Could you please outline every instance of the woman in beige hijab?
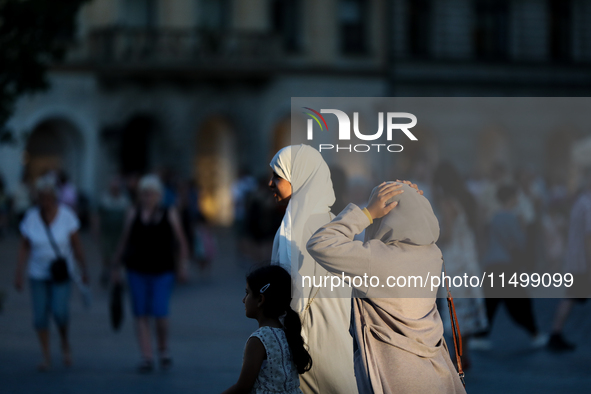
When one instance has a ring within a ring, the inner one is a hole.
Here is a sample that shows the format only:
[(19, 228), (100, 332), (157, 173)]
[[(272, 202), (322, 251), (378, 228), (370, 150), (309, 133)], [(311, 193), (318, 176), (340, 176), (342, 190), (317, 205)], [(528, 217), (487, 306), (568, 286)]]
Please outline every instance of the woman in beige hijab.
[(329, 222), (335, 216), (330, 213), (330, 208), (335, 200), (329, 169), (318, 151), (307, 145), (292, 145), (284, 148), (277, 153), (270, 164), (273, 170), (273, 176), (269, 184), (278, 202), (288, 204), (284, 218), (274, 240), (272, 260), (274, 264), (279, 264), (291, 272), (294, 283), (293, 290), (292, 308), (299, 313), (302, 321), (302, 335), (313, 361), (312, 369), (301, 376), (301, 390), (306, 394), (357, 394), (357, 389), (353, 366), (353, 340), (349, 332), (351, 310), (350, 289), (345, 289), (340, 293), (329, 298), (325, 293), (330, 289), (310, 285), (306, 287), (300, 285), (302, 276), (323, 277), (330, 274), (310, 257), (306, 249), (306, 242), (319, 227)]
[[(353, 289), (353, 320), (356, 349), (354, 357), (355, 371), (359, 393), (402, 393), (406, 394), (443, 393), (466, 393), (451, 361), (443, 335), (443, 326), (435, 304), (437, 288), (382, 287), (390, 277), (401, 277), (439, 275), (442, 267), (441, 252), (435, 244), (439, 235), (439, 226), (428, 200), (409, 186), (392, 183), (384, 183), (373, 190), (368, 207), (363, 210), (350, 203), (337, 217), (317, 231), (308, 242), (307, 248), (311, 256), (322, 266), (334, 274), (352, 276), (377, 276), (381, 283), (365, 282)], [(365, 230), (365, 242), (355, 241), (354, 236)]]

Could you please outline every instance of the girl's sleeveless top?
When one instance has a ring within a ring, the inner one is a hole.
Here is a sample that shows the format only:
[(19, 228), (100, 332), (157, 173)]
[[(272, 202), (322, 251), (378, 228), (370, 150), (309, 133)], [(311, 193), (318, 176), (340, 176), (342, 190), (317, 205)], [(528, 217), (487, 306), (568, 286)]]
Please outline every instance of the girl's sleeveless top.
[(174, 271), (175, 267), (175, 243), (173, 230), (170, 224), (167, 210), (163, 210), (155, 214), (156, 220), (150, 220), (148, 223), (142, 222), (138, 208), (136, 216), (131, 227), (127, 246), (124, 257), (124, 261), (127, 268), (141, 273), (154, 274), (159, 274)]
[(250, 394), (301, 394), (299, 376), (283, 329), (265, 326), (260, 328), (253, 333), (250, 337), (256, 337), (262, 342), (266, 350), (267, 359), (263, 361), (258, 377)]

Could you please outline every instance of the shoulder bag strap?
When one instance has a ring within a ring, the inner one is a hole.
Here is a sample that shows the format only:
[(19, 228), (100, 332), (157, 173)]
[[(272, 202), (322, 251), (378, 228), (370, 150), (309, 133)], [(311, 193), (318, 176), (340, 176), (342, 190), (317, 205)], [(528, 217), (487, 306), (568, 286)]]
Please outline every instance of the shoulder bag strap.
[(41, 216), (41, 219), (44, 225), (48, 238), (57, 258), (62, 258), (62, 256), (58, 246), (54, 238), (50, 228), (49, 226)]
[[(450, 291), (449, 286), (444, 277), (447, 293), (447, 300), (451, 323), (452, 329), (452, 334), (457, 365), (459, 377), (465, 388), (465, 383), (464, 374), (461, 361), (461, 357), (463, 352), (462, 345), (462, 339), (459, 326), (457, 319), (453, 298)], [(446, 276), (445, 267), (445, 263), (442, 257), (444, 276)]]

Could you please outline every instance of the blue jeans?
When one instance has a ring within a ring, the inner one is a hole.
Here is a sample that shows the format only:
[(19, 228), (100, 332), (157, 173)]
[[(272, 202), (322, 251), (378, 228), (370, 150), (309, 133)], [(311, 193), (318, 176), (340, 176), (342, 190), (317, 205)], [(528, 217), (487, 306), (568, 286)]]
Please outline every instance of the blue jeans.
[(159, 274), (149, 274), (128, 270), (127, 274), (132, 304), (133, 313), (137, 317), (146, 317), (150, 316), (158, 318), (167, 317), (169, 308), (169, 301), (172, 291), (175, 279), (174, 273), (170, 272)]
[(69, 319), (69, 302), (71, 285), (69, 281), (62, 283), (55, 283), (48, 280), (44, 280), (30, 279), (30, 285), (32, 301), (34, 326), (38, 330), (45, 330), (49, 328), (49, 318), (51, 313), (58, 327), (63, 328), (67, 326)]

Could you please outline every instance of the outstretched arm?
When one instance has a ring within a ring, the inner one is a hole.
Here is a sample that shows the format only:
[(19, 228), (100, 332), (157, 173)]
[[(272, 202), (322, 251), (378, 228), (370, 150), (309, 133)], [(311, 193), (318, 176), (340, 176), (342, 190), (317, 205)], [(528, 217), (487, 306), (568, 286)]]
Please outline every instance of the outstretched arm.
[(184, 232), (182, 228), (181, 220), (178, 211), (174, 208), (170, 208), (168, 217), (171, 225), (178, 245), (180, 250), (180, 261), (177, 270), (177, 276), (181, 282), (185, 282), (188, 278), (189, 264), (189, 256), (188, 243)]
[[(338, 275), (342, 274), (359, 276), (370, 275), (371, 247), (384, 247), (383, 243), (377, 240), (364, 243), (354, 240), (355, 235), (359, 234), (370, 224), (370, 220), (383, 217), (396, 206), (396, 202), (387, 204), (388, 200), (394, 196), (401, 193), (400, 185), (383, 183), (371, 194), (367, 209), (363, 211), (354, 204), (350, 204), (332, 221), (318, 230), (307, 243), (307, 249), (311, 256), (322, 266), (331, 273)], [(365, 288), (359, 288), (362, 292)]]
[(261, 368), (263, 362), (266, 358), (266, 350), (259, 338), (251, 337), (248, 341), (245, 348), (242, 369), (239, 377), (237, 383), (232, 386), (223, 392), (222, 394), (246, 394), (250, 393), (255, 383)]

